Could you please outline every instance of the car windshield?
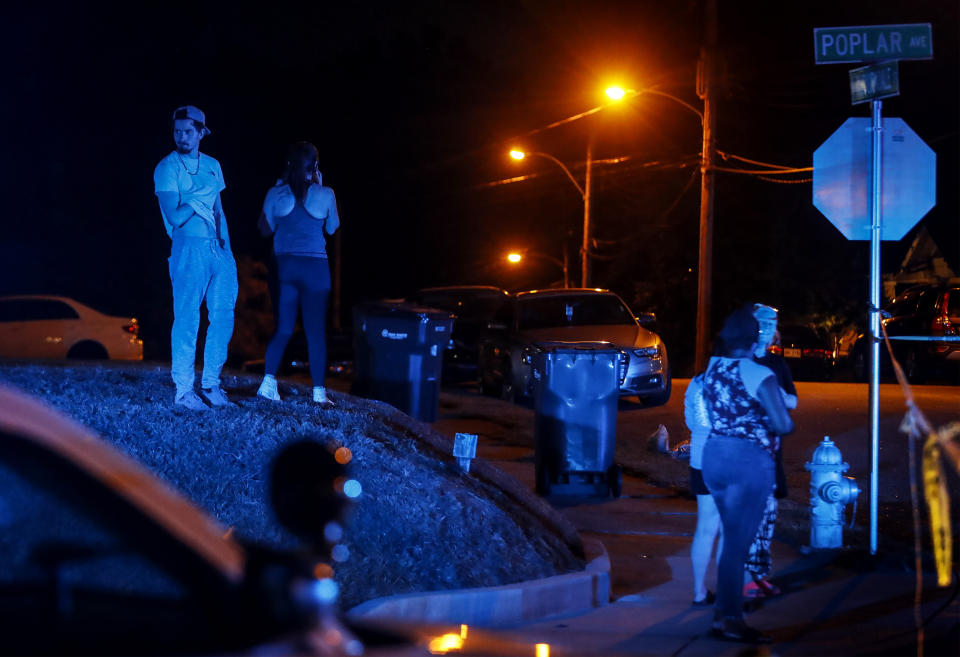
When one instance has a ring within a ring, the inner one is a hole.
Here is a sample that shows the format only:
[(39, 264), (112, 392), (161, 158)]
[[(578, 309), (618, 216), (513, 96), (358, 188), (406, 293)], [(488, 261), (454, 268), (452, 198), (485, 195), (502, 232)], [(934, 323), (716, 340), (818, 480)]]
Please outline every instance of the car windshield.
[(519, 300), (519, 329), (524, 330), (570, 326), (636, 324), (631, 312), (618, 297), (611, 295), (574, 295), (569, 296), (547, 296)]
[(505, 295), (499, 293), (479, 294), (475, 295), (460, 293), (425, 293), (421, 295), (420, 300), (423, 305), (454, 313), (459, 319), (472, 320), (482, 320), (491, 319), (501, 307), (506, 299)]

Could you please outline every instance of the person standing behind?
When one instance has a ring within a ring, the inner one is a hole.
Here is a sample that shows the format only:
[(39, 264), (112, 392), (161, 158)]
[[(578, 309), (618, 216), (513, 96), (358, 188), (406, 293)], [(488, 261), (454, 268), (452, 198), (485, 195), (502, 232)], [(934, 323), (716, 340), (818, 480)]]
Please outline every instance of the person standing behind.
[(232, 252), (220, 195), (225, 186), (222, 170), (218, 160), (199, 152), (199, 142), (211, 132), (206, 125), (204, 112), (188, 104), (175, 110), (172, 117), (173, 133), (176, 149), (161, 160), (154, 170), (154, 185), (166, 231), (172, 241), (169, 270), (172, 285), (174, 318), (171, 334), (171, 371), (176, 390), (174, 404), (192, 410), (205, 410), (209, 407), (194, 392), (196, 349), (201, 304), (206, 302), (209, 324), (205, 340), (200, 394), (212, 406), (234, 406), (220, 386), (220, 377), (234, 328), (234, 308), (238, 293), (237, 268)]
[(703, 395), (709, 415), (711, 431), (704, 447), (702, 468), (704, 480), (717, 505), (723, 528), (723, 548), (718, 570), (717, 601), (712, 632), (721, 639), (754, 643), (769, 642), (771, 638), (747, 626), (743, 618), (742, 595), (745, 562), (750, 545), (757, 531), (766, 501), (774, 485), (774, 459), (779, 437), (793, 431), (793, 423), (784, 404), (773, 372), (752, 360), (759, 338), (759, 327), (751, 304), (732, 313), (726, 320), (719, 336), (722, 341), (723, 355), (711, 357), (703, 382)]
[[(709, 415), (702, 392), (704, 374), (700, 373), (692, 378), (686, 390), (684, 400), (684, 410), (685, 422), (690, 432), (690, 490), (697, 498), (697, 522), (690, 550), (694, 584), (693, 606), (707, 606), (715, 603), (715, 594), (707, 589), (705, 582), (706, 574), (717, 537), (720, 532), (720, 516), (715, 502), (704, 482), (702, 468), (703, 450), (711, 429)], [(722, 557), (722, 550), (718, 546), (717, 561)]]
[[(745, 565), (746, 569), (744, 596), (751, 598), (776, 596), (780, 593), (780, 589), (767, 580), (772, 568), (772, 556), (770, 550), (778, 509), (778, 499), (787, 496), (787, 486), (782, 460), (783, 442), (779, 440), (775, 458), (775, 486), (768, 498), (756, 537), (751, 545)], [(777, 328), (778, 309), (759, 303), (754, 305), (754, 315), (759, 325), (759, 340), (754, 353), (754, 361), (767, 367), (775, 374), (786, 409), (793, 410), (797, 407), (797, 393), (789, 367), (782, 355), (769, 351), (771, 344), (779, 344)]]
[(267, 192), (260, 221), (272, 235), (279, 283), (277, 326), (266, 350), (264, 378), (258, 390), (259, 396), (276, 401), (280, 400), (275, 378), (286, 347), (295, 327), (298, 311), (302, 310), (304, 329), (306, 333), (310, 368), (313, 381), (313, 402), (330, 404), (325, 387), (326, 353), (326, 308), (331, 282), (324, 235), (332, 235), (340, 225), (333, 189), (322, 185), (318, 164), (318, 152), (312, 143), (298, 142), (289, 148), (286, 171), (278, 183)]

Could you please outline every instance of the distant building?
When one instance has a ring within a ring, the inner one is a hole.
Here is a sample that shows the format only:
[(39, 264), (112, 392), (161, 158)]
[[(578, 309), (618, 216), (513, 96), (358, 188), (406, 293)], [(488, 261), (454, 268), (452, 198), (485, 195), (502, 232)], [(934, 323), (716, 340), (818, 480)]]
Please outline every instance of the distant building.
[(960, 284), (960, 279), (944, 258), (939, 248), (925, 227), (921, 225), (896, 274), (883, 274), (883, 290), (885, 298), (889, 301), (911, 286), (925, 284)]

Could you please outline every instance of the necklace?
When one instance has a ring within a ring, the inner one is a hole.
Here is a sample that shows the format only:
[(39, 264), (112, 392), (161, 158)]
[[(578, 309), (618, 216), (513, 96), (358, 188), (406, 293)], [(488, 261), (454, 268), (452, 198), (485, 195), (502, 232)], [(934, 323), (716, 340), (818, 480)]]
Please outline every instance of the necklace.
[(200, 164), (199, 154), (198, 156), (197, 161), (197, 166), (195, 171), (190, 171), (185, 162), (181, 154), (177, 152), (178, 157), (182, 165), (186, 171), (190, 175), (195, 175), (199, 172)]

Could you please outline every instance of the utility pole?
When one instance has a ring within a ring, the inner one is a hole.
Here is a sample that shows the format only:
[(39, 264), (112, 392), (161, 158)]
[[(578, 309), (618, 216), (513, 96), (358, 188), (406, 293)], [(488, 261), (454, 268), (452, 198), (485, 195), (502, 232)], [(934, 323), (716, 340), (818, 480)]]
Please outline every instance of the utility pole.
[(592, 183), (592, 137), (588, 139), (586, 158), (586, 168), (583, 198), (584, 209), (583, 228), (583, 240), (581, 250), (581, 287), (585, 288), (589, 286), (589, 258), (590, 236), (590, 210)]
[(717, 0), (706, 0), (706, 19), (705, 44), (701, 49), (698, 71), (697, 92), (703, 103), (703, 132), (701, 162), (701, 190), (699, 236), (698, 277), (695, 371), (699, 372), (705, 370), (709, 355), (709, 345), (711, 325), (713, 215), (715, 184), (715, 174), (713, 170), (715, 135), (714, 91), (715, 55), (717, 40)]

